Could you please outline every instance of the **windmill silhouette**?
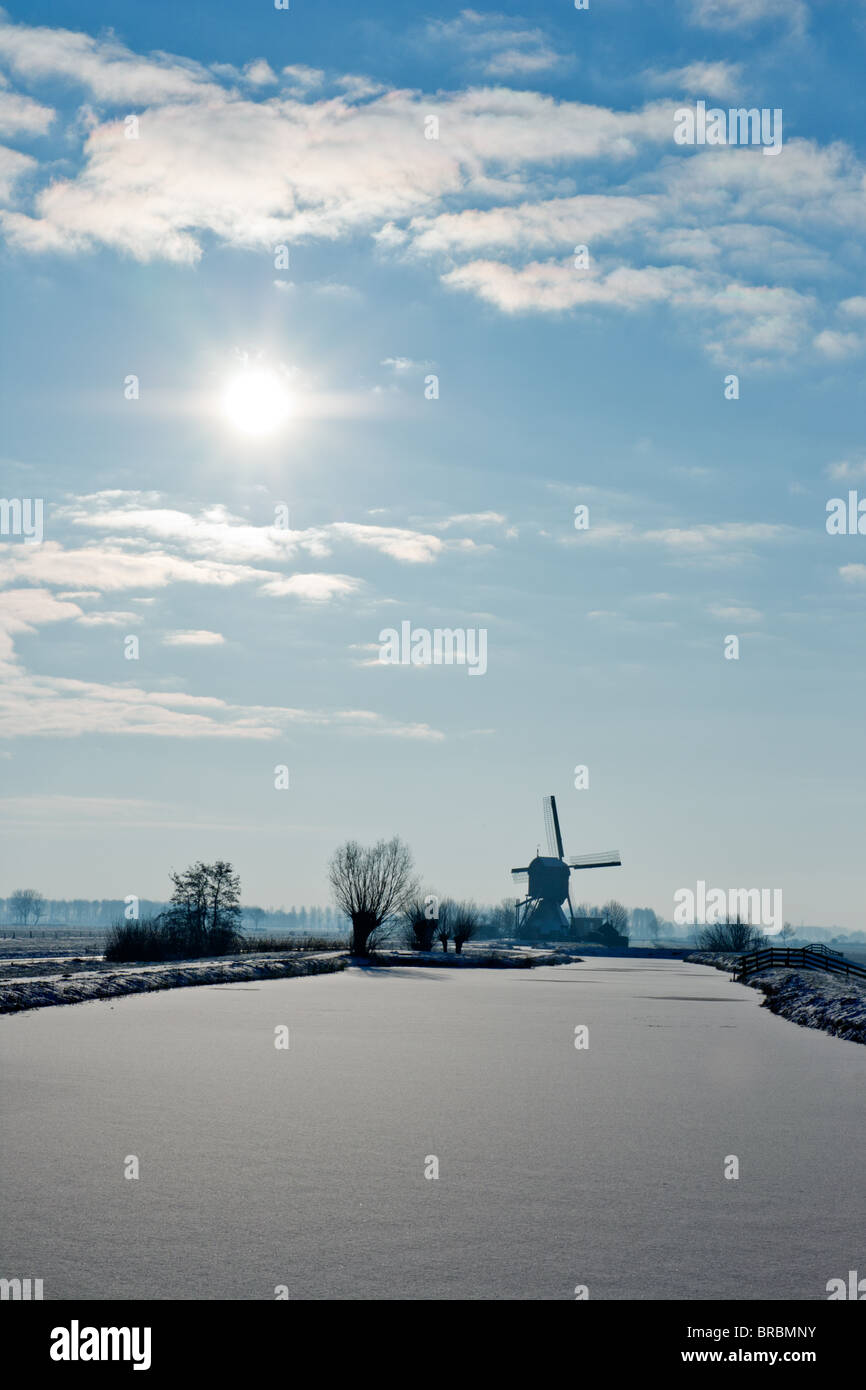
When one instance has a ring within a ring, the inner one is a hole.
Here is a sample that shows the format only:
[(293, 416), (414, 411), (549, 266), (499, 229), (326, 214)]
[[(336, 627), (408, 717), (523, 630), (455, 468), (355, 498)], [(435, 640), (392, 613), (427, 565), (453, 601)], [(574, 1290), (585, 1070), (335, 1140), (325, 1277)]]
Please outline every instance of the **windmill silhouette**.
[[(552, 794), (543, 799), (544, 812), (549, 851), (547, 857), (537, 854), (527, 867), (511, 869), (515, 883), (526, 886), (526, 895), (517, 906), (517, 935), (530, 933), (539, 937), (567, 933), (574, 920), (570, 894), (571, 872), (589, 868), (622, 866), (619, 851), (600, 851), (566, 859), (564, 850), (555, 799)], [(565, 916), (562, 904), (568, 901), (569, 917)]]

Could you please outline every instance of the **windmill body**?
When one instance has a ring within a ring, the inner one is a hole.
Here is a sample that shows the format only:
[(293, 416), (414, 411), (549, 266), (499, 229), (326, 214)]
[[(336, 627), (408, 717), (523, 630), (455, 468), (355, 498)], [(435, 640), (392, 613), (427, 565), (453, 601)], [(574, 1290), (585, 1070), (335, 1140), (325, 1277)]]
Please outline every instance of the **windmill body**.
[[(527, 894), (518, 905), (518, 935), (535, 939), (572, 937), (573, 933), (574, 915), (571, 908), (570, 881), (572, 872), (587, 868), (620, 866), (621, 860), (618, 851), (606, 851), (565, 859), (555, 797), (544, 798), (544, 808), (550, 854), (545, 856), (538, 854), (526, 867), (511, 870), (515, 880), (525, 885)], [(564, 904), (568, 904), (568, 916), (564, 910)]]

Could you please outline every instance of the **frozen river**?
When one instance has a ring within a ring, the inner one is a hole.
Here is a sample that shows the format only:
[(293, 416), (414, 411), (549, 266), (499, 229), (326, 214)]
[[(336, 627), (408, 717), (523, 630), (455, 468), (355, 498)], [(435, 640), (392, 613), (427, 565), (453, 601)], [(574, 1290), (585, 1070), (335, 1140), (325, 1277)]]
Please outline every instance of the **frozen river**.
[[(0, 1017), (3, 1134), (0, 1275), (44, 1279), (46, 1298), (271, 1299), (282, 1284), (293, 1298), (573, 1298), (576, 1285), (587, 1285), (591, 1299), (824, 1299), (827, 1280), (865, 1266), (866, 1192), (862, 1140), (866, 1048), (787, 1023), (759, 1007), (761, 996), (712, 969), (669, 961), (594, 959), (582, 965), (525, 971), (351, 970), (342, 975), (183, 990)], [(275, 1028), (290, 1028), (290, 1049), (275, 1048)], [(124, 1179), (125, 1159), (139, 1158), (139, 1180)], [(728, 1155), (739, 1158), (739, 1180), (723, 1176)], [(575, 1049), (577, 1026), (589, 1028), (589, 1049)], [(439, 1179), (424, 1178), (427, 1157), (438, 1157)]]

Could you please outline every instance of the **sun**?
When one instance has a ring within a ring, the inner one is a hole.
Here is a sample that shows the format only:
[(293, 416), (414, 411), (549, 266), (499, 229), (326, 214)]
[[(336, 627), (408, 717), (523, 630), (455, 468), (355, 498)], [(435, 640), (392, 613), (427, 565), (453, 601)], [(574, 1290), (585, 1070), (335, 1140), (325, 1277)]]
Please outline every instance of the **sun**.
[(291, 402), (281, 379), (275, 372), (267, 368), (249, 367), (242, 371), (228, 382), (223, 394), (222, 403), (223, 414), (238, 431), (249, 436), (263, 437), (275, 433), (285, 422), (290, 412)]

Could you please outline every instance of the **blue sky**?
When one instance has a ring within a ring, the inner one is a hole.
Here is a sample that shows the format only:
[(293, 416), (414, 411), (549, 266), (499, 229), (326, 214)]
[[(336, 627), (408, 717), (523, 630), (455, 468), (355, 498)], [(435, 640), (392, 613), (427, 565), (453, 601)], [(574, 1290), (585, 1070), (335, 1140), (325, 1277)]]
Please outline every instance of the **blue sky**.
[[(625, 867), (587, 875), (577, 888), (671, 915), (675, 890), (695, 884), (781, 887), (791, 921), (861, 928), (865, 537), (826, 534), (826, 501), (866, 487), (862, 415), (866, 309), (862, 247), (866, 178), (858, 89), (865, 31), (861, 5), (692, 0), (662, 8), (626, 3), (503, 5), (488, 10), (294, 1), (289, 13), (230, 5), (9, 4), (0, 27), (0, 229), (4, 303), (2, 497), (45, 499), (43, 543), (0, 537), (0, 893), (30, 883), (52, 896), (163, 896), (169, 867), (220, 854), (238, 865), (247, 902), (326, 902), (325, 861), (339, 840), (403, 833), (432, 888), (494, 901), (543, 836), (541, 795), (557, 793), (567, 850), (620, 847)], [(488, 670), (384, 667), (376, 658), (379, 631), (401, 622), (488, 630)], [(783, 151), (676, 146), (673, 111), (701, 99), (709, 105), (783, 108)], [(250, 438), (225, 418), (225, 390), (251, 365), (279, 383), (292, 408), (273, 434)], [(290, 790), (274, 790), (275, 765), (290, 767)], [(574, 531), (575, 505), (590, 507), (590, 529)], [(573, 788), (574, 765), (590, 767), (589, 790)], [(740, 660), (724, 660), (726, 635), (740, 637)], [(576, 244), (590, 246), (589, 269), (573, 266)], [(290, 268), (275, 269), (274, 246), (290, 247)], [(724, 399), (727, 374), (739, 376), (740, 399)], [(139, 660), (124, 660), (126, 636), (139, 637)], [(289, 506), (290, 530), (273, 526), (279, 503)], [(139, 400), (123, 398), (128, 375), (139, 377)], [(439, 140), (424, 138), (427, 116), (439, 118)]]

